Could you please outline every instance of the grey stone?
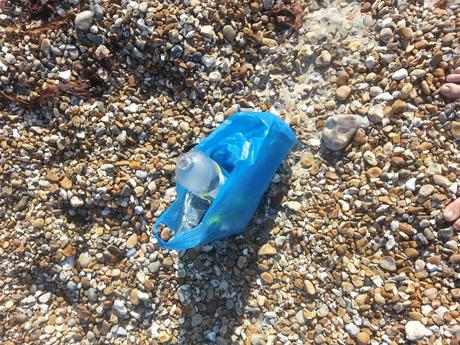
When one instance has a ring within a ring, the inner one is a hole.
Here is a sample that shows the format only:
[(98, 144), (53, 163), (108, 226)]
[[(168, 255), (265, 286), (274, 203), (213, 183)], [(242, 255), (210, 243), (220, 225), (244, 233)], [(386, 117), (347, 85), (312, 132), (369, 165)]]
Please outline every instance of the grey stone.
[(85, 252), (80, 254), (78, 259), (78, 263), (80, 266), (80, 267), (84, 268), (88, 267), (91, 260), (91, 255), (87, 252)]
[(4, 58), (6, 62), (7, 63), (11, 65), (15, 64), (16, 62), (16, 57), (13, 55), (9, 53), (6, 53)]
[(380, 263), (380, 267), (384, 269), (385, 270), (392, 272), (396, 271), (397, 268), (396, 265), (394, 258), (390, 257), (383, 257)]
[(428, 241), (426, 237), (421, 233), (417, 233), (415, 236), (415, 239), (418, 244), (422, 246), (428, 244)]
[(370, 86), (369, 94), (371, 97), (375, 97), (383, 93), (383, 92), (382, 88), (381, 88), (377, 86), (372, 86), (371, 88)]
[(352, 323), (348, 323), (350, 324), (346, 324), (345, 327), (346, 331), (353, 337), (356, 337), (359, 332), (359, 328), (354, 324)]
[(113, 304), (113, 309), (117, 312), (119, 316), (124, 317), (126, 316), (128, 312), (127, 308), (126, 308), (123, 300), (115, 300)]
[(354, 115), (336, 115), (328, 118), (326, 122), (325, 126), (323, 130), (323, 139), (325, 146), (329, 149), (334, 151), (338, 151), (343, 149), (350, 143), (357, 131), (360, 126), (361, 122), (360, 116)]
[(263, 6), (265, 9), (269, 9), (273, 8), (275, 1), (276, 0), (263, 0)]
[(94, 301), (95, 303), (98, 299), (98, 297), (96, 289), (92, 288), (88, 289), (88, 300), (93, 303)]
[(122, 337), (126, 337), (128, 333), (127, 332), (123, 327), (119, 326), (118, 327), (116, 333), (116, 335)]
[(445, 188), (448, 189), (451, 185), (452, 184), (449, 180), (449, 179), (444, 176), (440, 175), (433, 175), (433, 180), (435, 184)]
[(153, 262), (148, 265), (148, 270), (149, 268), (150, 273), (155, 273), (159, 271), (161, 266), (161, 263), (158, 261), (154, 261), (156, 262)]
[(433, 185), (427, 184), (423, 186), (422, 186), (419, 191), (419, 196), (423, 198), (427, 198), (430, 194), (431, 195), (434, 190), (435, 189)]
[(116, 138), (117, 142), (123, 145), (127, 144), (126, 143), (127, 135), (127, 133), (124, 129)]
[(266, 343), (262, 336), (257, 334), (251, 336), (251, 345), (265, 345)]
[(209, 38), (213, 38), (215, 37), (215, 33), (213, 27), (210, 25), (205, 25), (201, 27), (200, 32), (205, 36)]
[(197, 327), (201, 325), (203, 321), (203, 316), (200, 314), (195, 314), (192, 316), (191, 323), (192, 327)]
[(453, 228), (451, 227), (447, 227), (449, 228), (446, 228), (438, 230), (438, 236), (441, 241), (446, 242), (452, 239), (454, 235)]
[(88, 10), (80, 13), (76, 15), (75, 20), (75, 25), (78, 30), (84, 31), (88, 31), (92, 25), (94, 14), (92, 11)]
[(98, 20), (102, 19), (104, 14), (104, 10), (103, 7), (98, 4), (95, 4), (93, 8), (95, 18)]
[(184, 305), (188, 305), (191, 301), (191, 294), (190, 287), (187, 285), (183, 285), (179, 288), (178, 293), (179, 299), (182, 304)]
[(306, 320), (302, 309), (300, 310), (296, 313), (296, 317), (295, 315), (297, 321), (300, 325), (304, 325), (306, 322)]
[(236, 36), (236, 32), (234, 28), (230, 25), (225, 25), (223, 28), (222, 33), (226, 40), (231, 42), (234, 41), (234, 40)]

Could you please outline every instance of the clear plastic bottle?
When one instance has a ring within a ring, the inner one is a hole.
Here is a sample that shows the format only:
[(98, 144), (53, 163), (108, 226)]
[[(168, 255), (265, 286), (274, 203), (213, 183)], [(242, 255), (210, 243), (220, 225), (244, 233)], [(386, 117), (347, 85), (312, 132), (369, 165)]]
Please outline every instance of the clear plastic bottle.
[(225, 178), (219, 165), (213, 160), (200, 151), (191, 151), (180, 156), (177, 161), (176, 168), (176, 177), (178, 182), (191, 193), (209, 201), (213, 200), (224, 183), (225, 182)]

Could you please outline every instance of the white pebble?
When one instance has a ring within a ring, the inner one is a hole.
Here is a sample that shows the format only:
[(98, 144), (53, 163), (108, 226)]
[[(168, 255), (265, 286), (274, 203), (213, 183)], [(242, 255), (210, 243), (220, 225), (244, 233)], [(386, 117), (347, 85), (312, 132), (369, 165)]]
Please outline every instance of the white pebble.
[(319, 147), (321, 144), (321, 140), (317, 138), (311, 138), (309, 142), (310, 146), (315, 147)]
[(79, 198), (80, 197), (74, 196), (73, 196), (70, 201), (71, 202), (71, 206), (76, 208), (79, 207), (83, 206), (84, 205), (84, 201)]
[(403, 68), (396, 71), (392, 74), (392, 79), (397, 81), (402, 80), (408, 76), (408, 72), (407, 69)]
[(395, 98), (388, 92), (385, 92), (375, 97), (375, 101), (391, 101)]
[(60, 71), (59, 74), (59, 78), (65, 81), (69, 81), (71, 78), (71, 70), (68, 70), (64, 71)]
[(369, 91), (369, 95), (372, 97), (375, 97), (383, 93), (383, 92), (382, 88), (381, 88), (377, 86), (372, 86)]
[(426, 336), (430, 336), (433, 334), (432, 331), (427, 328), (419, 321), (408, 321), (406, 325), (405, 326), (405, 330), (406, 338), (411, 341), (415, 341), (420, 339)]
[(345, 328), (348, 333), (353, 337), (356, 337), (359, 332), (359, 328), (354, 324), (352, 323), (348, 323), (350, 324), (345, 325)]

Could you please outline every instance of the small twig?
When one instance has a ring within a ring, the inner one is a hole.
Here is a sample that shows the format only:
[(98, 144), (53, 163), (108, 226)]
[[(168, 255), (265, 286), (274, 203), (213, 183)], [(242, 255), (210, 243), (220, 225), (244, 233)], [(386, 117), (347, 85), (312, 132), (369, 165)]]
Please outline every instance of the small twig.
[(66, 83), (60, 83), (56, 85), (50, 85), (47, 90), (40, 94), (36, 97), (31, 99), (25, 99), (19, 96), (6, 94), (6, 93), (0, 90), (0, 101), (12, 102), (17, 103), (21, 106), (27, 108), (32, 108), (53, 98), (62, 94), (67, 94), (71, 96), (77, 96), (82, 98), (86, 98), (90, 95), (88, 95), (89, 86), (81, 82), (75, 81), (71, 81)]
[(10, 36), (21, 36), (21, 37), (25, 35), (38, 36), (47, 32), (47, 31), (57, 29), (63, 27), (73, 19), (75, 15), (72, 11), (64, 16), (55, 18), (55, 20), (45, 25), (40, 26), (33, 28), (23, 30), (17, 27), (9, 27), (5, 29), (6, 34)]

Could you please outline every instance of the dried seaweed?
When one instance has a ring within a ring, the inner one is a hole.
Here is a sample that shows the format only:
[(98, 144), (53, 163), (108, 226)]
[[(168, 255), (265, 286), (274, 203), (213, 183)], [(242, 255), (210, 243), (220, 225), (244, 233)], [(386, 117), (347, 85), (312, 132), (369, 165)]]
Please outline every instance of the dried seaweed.
[(40, 93), (36, 93), (37, 96), (31, 97), (6, 94), (6, 93), (0, 90), (0, 101), (7, 102), (13, 102), (25, 108), (31, 109), (36, 107), (54, 98), (63, 94), (71, 96), (76, 96), (82, 98), (87, 98), (91, 95), (88, 94), (89, 89), (90, 89), (88, 85), (84, 83), (76, 81), (71, 81), (66, 83), (60, 83), (55, 85), (51, 85), (45, 90)]
[(448, 0), (439, 0), (435, 2), (435, 6), (437, 6), (434, 8), (446, 9), (449, 3)]
[(22, 37), (25, 35), (33, 36), (37, 37), (51, 30), (57, 29), (62, 27), (69, 23), (74, 18), (75, 14), (71, 12), (61, 17), (57, 17), (52, 21), (44, 25), (23, 30), (18, 27), (9, 27), (4, 30), (7, 36), (11, 37), (13, 36)]
[(269, 16), (274, 18), (276, 26), (279, 31), (283, 31), (287, 32), (285, 36), (286, 36), (295, 31), (297, 31), (302, 27), (303, 9), (302, 5), (300, 0), (281, 0), (276, 2), (275, 6), (268, 12)]
[(29, 12), (33, 19), (39, 19), (43, 21), (48, 21), (55, 12), (56, 12), (55, 7), (61, 3), (62, 3), (62, 0), (27, 0), (25, 6), (25, 11)]
[(295, 29), (298, 30), (302, 27), (303, 12), (303, 8), (302, 5), (299, 0), (296, 0), (294, 6), (295, 15), (294, 24)]
[(10, 102), (17, 103), (22, 106), (28, 108), (31, 106), (31, 103), (16, 96), (9, 95), (4, 92), (0, 90), (0, 100), (6, 102)]

